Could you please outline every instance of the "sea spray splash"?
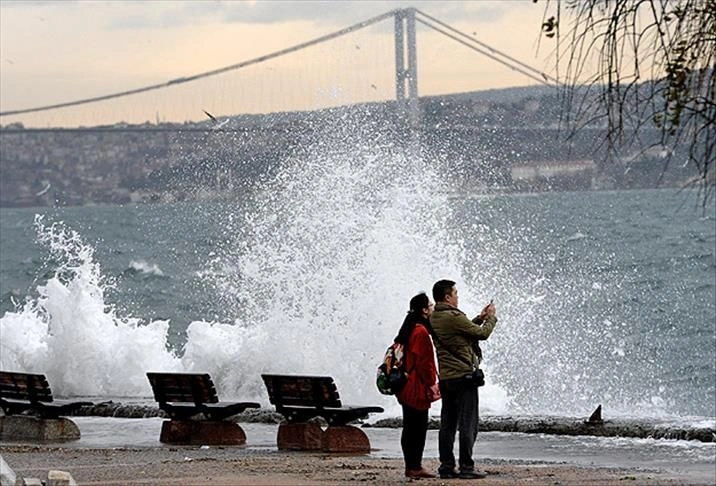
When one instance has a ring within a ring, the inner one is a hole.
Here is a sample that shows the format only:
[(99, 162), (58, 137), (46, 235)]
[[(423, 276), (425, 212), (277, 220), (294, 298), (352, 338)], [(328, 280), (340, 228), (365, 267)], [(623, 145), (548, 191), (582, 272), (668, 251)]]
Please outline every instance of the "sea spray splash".
[[(462, 280), (458, 259), (460, 246), (453, 243), (445, 226), (450, 211), (440, 183), (441, 178), (429, 160), (420, 157), (410, 158), (392, 146), (373, 142), (381, 139), (380, 132), (366, 133), (351, 122), (349, 128), (337, 128), (319, 144), (285, 162), (276, 177), (265, 185), (252, 202), (254, 210), (242, 215), (232, 214), (226, 218), (241, 218), (248, 234), (242, 233), (217, 260), (214, 281), (225, 305), (235, 309), (235, 327), (205, 323), (190, 324), (184, 359), (195, 367), (216, 368), (218, 361), (201, 346), (213, 332), (222, 336), (225, 369), (217, 371), (228, 387), (247, 395), (264, 394), (260, 373), (295, 373), (333, 375), (348, 402), (384, 401), (387, 407), (396, 402), (379, 396), (374, 385), (376, 365), (401, 324), (410, 297), (421, 290), (429, 292), (433, 282), (441, 277)], [(465, 303), (471, 302), (469, 289), (465, 289)]]
[(0, 320), (0, 334), (2, 338), (1, 369), (46, 373), (56, 395), (130, 396), (150, 394), (145, 374), (148, 370), (175, 370), (181, 367), (177, 357), (166, 349), (167, 321), (155, 321), (141, 326), (139, 319), (119, 317), (105, 302), (104, 293), (105, 287), (99, 265), (94, 259), (94, 249), (83, 241), (78, 233), (65, 227), (61, 222), (46, 224), (41, 216), (36, 216), (35, 223), (38, 241), (48, 247), (51, 257), (57, 266), (53, 276), (43, 285), (38, 286), (38, 298), (29, 298), (17, 312), (8, 312)]
[[(399, 328), (410, 297), (420, 290), (429, 291), (434, 280), (445, 277), (462, 281), (458, 262), (460, 243), (453, 244), (444, 227), (449, 208), (430, 160), (407, 158), (403, 152), (381, 142), (374, 145), (370, 136), (343, 133), (341, 143), (329, 140), (286, 162), (273, 181), (264, 182), (250, 211), (226, 214), (227, 228), (242, 227), (231, 246), (213, 256), (220, 275), (209, 281), (217, 286), (216, 304), (234, 308), (235, 322), (200, 321), (190, 324), (181, 358), (166, 349), (169, 323), (119, 315), (105, 300), (107, 284), (94, 257), (94, 249), (61, 223), (47, 225), (37, 219), (37, 240), (47, 246), (56, 267), (53, 277), (37, 288), (39, 298), (30, 298), (22, 308), (3, 316), (3, 368), (47, 372), (57, 393), (108, 396), (149, 396), (145, 371), (172, 370), (211, 372), (223, 398), (267, 399), (259, 377), (261, 372), (323, 373), (335, 376), (347, 401), (370, 402), (381, 398), (373, 387), (375, 365)], [(470, 289), (463, 289), (463, 300), (472, 305)], [(31, 336), (29, 346), (21, 336)], [(393, 400), (384, 404), (396, 408)]]

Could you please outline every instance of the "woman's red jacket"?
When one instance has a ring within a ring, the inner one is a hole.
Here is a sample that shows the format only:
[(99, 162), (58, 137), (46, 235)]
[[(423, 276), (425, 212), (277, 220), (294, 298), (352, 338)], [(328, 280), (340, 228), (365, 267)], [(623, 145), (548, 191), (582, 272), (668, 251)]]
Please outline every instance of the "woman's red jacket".
[(416, 324), (414, 329), (410, 336), (405, 355), (405, 368), (408, 374), (408, 381), (397, 397), (399, 402), (418, 410), (426, 410), (430, 408), (430, 404), (440, 398), (437, 382), (437, 372), (435, 361), (433, 344), (428, 331), (422, 324)]

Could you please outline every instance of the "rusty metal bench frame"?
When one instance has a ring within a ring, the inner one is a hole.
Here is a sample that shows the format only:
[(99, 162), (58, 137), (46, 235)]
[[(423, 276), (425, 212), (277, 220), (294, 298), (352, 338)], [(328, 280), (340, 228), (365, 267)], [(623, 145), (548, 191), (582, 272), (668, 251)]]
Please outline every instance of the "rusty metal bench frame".
[(215, 386), (209, 374), (205, 373), (182, 373), (148, 372), (147, 376), (152, 387), (155, 400), (159, 403), (159, 408), (167, 413), (171, 419), (184, 420), (191, 418), (201, 413), (208, 420), (218, 421), (242, 412), (249, 408), (259, 408), (260, 404), (253, 402), (223, 402), (219, 401)]
[(52, 395), (51, 389), (44, 374), (18, 372), (0, 371), (0, 406), (6, 415), (35, 415), (41, 418), (56, 418), (63, 416), (70, 415), (80, 407), (93, 405), (92, 402), (85, 401), (55, 400)]
[(343, 406), (334, 379), (329, 376), (314, 376), (262, 374), (262, 378), (266, 386), (270, 402), (276, 407), (276, 411), (284, 416), (289, 423), (298, 423), (305, 422), (315, 417), (323, 417), (331, 425), (342, 426), (359, 419), (365, 418), (371, 413), (378, 413), (383, 412), (383, 408), (376, 406)]

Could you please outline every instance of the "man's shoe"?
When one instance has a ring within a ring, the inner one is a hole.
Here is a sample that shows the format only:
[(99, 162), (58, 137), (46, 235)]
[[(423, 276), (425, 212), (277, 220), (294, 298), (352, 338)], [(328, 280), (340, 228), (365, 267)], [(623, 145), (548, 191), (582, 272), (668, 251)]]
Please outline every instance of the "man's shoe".
[(434, 478), (437, 476), (431, 473), (423, 468), (415, 470), (405, 470), (405, 476), (409, 478), (415, 479), (426, 478)]
[(439, 469), (439, 477), (442, 479), (452, 479), (457, 478), (459, 477), (459, 473), (457, 471), (453, 470), (446, 470), (440, 471)]
[(462, 471), (456, 476), (460, 479), (482, 479), (487, 477), (486, 474), (473, 471)]

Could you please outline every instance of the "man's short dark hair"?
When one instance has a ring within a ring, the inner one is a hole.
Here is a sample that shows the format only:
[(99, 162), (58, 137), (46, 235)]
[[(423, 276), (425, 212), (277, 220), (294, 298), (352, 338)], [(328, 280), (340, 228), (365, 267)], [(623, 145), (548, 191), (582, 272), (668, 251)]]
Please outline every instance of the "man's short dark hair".
[(435, 302), (445, 302), (445, 297), (451, 293), (456, 283), (456, 282), (449, 280), (438, 280), (434, 285), (432, 289), (433, 298)]

